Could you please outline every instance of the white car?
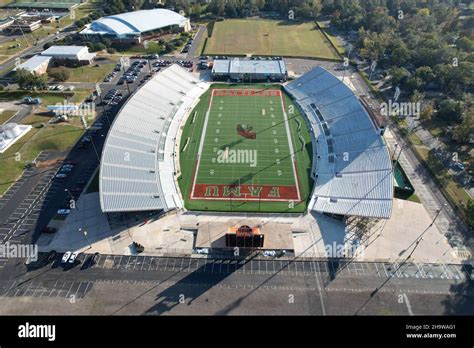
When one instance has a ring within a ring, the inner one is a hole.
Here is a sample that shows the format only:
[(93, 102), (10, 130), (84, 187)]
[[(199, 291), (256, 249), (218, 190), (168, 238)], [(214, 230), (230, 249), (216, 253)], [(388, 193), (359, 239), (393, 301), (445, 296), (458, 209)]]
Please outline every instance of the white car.
[(61, 262), (62, 263), (66, 263), (70, 257), (72, 253), (69, 251), (67, 251), (63, 256)]
[(58, 215), (67, 215), (69, 214), (71, 210), (69, 209), (59, 209), (57, 212)]
[(78, 252), (74, 252), (70, 257), (68, 262), (72, 264), (73, 263), (74, 263), (79, 253)]
[(75, 88), (75, 86), (70, 86), (65, 89), (68, 91), (73, 91)]
[(73, 168), (68, 166), (63, 166), (60, 171), (63, 172), (68, 172), (72, 171)]
[(67, 177), (67, 174), (63, 173), (60, 173), (55, 176), (57, 179), (63, 179)]
[(196, 249), (196, 252), (199, 254), (209, 254), (209, 249), (207, 248), (198, 248), (200, 249)]

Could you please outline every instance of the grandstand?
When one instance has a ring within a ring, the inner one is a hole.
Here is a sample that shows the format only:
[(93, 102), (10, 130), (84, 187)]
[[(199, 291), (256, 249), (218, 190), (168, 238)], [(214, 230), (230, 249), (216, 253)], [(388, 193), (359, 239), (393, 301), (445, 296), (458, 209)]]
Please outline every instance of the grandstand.
[(147, 83), (133, 94), (119, 112), (107, 137), (102, 155), (99, 184), (100, 188), (100, 203), (103, 212), (143, 211), (152, 210), (169, 210), (182, 207), (183, 203), (174, 177), (178, 170), (175, 166), (175, 146), (179, 146), (176, 139), (180, 125), (189, 112), (198, 101), (200, 96), (209, 88), (208, 84), (199, 81), (181, 67), (173, 65), (156, 75)]
[(315, 182), (309, 209), (324, 213), (348, 216), (358, 216), (380, 218), (389, 218), (392, 210), (393, 184), (392, 165), (386, 144), (356, 95), (339, 79), (324, 69), (318, 67), (285, 86), (286, 91), (293, 96), (295, 102), (306, 116), (313, 136), (313, 153), (312, 176)]

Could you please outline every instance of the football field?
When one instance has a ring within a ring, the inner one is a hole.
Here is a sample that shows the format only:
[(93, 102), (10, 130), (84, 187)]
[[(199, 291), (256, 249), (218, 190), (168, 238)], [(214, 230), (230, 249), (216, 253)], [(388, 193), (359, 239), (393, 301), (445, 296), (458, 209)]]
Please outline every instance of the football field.
[(251, 55), (302, 57), (309, 57), (327, 59), (340, 59), (336, 51), (323, 33), (316, 26), (314, 22), (306, 22), (271, 20), (260, 19), (227, 19), (224, 21), (216, 21), (211, 32), (208, 28), (208, 36), (206, 39), (203, 55), (240, 55), (253, 54)]
[(210, 94), (193, 170), (192, 183), (189, 194), (189, 200), (220, 200), (281, 202), (298, 201), (302, 200), (289, 123), (285, 110), (284, 99), (280, 90), (272, 89), (213, 89)]

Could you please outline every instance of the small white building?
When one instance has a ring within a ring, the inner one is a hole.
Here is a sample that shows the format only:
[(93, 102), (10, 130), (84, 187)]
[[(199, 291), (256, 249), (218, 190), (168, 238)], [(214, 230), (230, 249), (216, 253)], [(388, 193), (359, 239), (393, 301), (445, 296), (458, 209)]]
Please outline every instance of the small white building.
[(42, 56), (46, 56), (51, 57), (54, 61), (56, 63), (60, 62), (71, 63), (71, 62), (76, 64), (83, 65), (91, 64), (94, 60), (96, 56), (96, 53), (90, 53), (87, 46), (51, 46), (46, 50), (41, 53)]
[(3, 153), (12, 145), (32, 129), (32, 125), (19, 125), (15, 123), (8, 123), (0, 127), (0, 154)]
[(39, 75), (46, 73), (52, 58), (53, 57), (40, 55), (36, 55), (21, 64), (16, 68), (14, 70), (24, 69), (30, 72), (35, 73)]

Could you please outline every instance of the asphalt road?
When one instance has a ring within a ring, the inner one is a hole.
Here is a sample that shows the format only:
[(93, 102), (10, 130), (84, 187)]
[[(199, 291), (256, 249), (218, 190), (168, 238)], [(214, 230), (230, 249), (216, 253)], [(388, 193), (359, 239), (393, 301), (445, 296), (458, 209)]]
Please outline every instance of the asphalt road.
[[(336, 264), (324, 261), (238, 260), (210, 260), (191, 258), (161, 258), (131, 257), (132, 262), (118, 262), (114, 258), (105, 256), (93, 267), (78, 266), (71, 268), (61, 266), (58, 260), (40, 268), (28, 271), (22, 260), (11, 260), (0, 272), (0, 314), (151, 314), (196, 314), (217, 315), (250, 314), (285, 315), (290, 314), (313, 315), (365, 315), (370, 314), (393, 315), (448, 314), (474, 314), (473, 281), (466, 277), (468, 270), (461, 271), (461, 279), (436, 278), (405, 276), (403, 268), (386, 271), (369, 264), (351, 263), (352, 270)], [(353, 272), (357, 268), (366, 272)], [(406, 265), (408, 270), (414, 265)]]

